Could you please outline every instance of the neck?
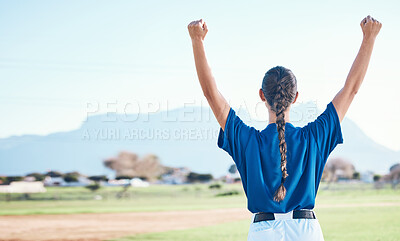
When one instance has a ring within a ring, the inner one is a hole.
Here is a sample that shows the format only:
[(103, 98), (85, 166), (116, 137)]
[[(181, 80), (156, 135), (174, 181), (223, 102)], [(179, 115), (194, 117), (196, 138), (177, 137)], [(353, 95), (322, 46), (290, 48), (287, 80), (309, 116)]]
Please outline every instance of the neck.
[[(269, 124), (274, 123), (276, 123), (276, 113), (271, 111), (269, 111)], [(290, 123), (289, 113), (289, 109), (288, 109), (284, 112), (285, 114), (285, 118), (284, 118), (286, 123)]]

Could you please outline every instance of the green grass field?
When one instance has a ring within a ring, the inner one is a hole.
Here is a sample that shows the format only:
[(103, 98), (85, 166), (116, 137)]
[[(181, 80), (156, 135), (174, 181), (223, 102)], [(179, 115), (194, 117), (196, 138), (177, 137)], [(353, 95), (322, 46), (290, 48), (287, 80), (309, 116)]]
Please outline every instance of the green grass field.
[[(128, 191), (126, 197), (122, 199), (116, 199), (116, 193), (123, 189), (120, 187), (104, 187), (97, 192), (93, 193), (82, 187), (48, 187), (46, 193), (34, 194), (31, 195), (31, 200), (17, 200), (23, 195), (19, 194), (14, 194), (13, 201), (7, 202), (4, 194), (0, 194), (0, 215), (56, 214), (81, 213), (128, 212), (145, 211), (188, 210), (193, 210), (242, 207), (247, 208), (246, 198), (243, 191), (241, 184), (237, 184), (223, 185), (222, 190), (209, 189), (207, 184), (198, 184), (196, 185), (153, 185), (147, 188), (133, 188)], [(325, 185), (321, 183), (321, 187), (317, 196), (317, 205), (328, 205), (374, 203), (400, 202), (400, 190), (393, 190), (388, 187), (377, 190), (373, 189), (370, 184), (354, 185), (337, 184), (325, 191)], [(235, 190), (240, 191), (240, 195), (220, 197), (214, 197), (217, 193)], [(94, 200), (95, 195), (103, 196), (103, 200)]]
[[(395, 207), (381, 207), (335, 208), (317, 209), (316, 212), (324, 234), (325, 241), (379, 241), (396, 241), (400, 240), (400, 206)], [(196, 228), (184, 230), (144, 234), (114, 240), (116, 241), (144, 241), (151, 240), (180, 241), (240, 241), (247, 240), (247, 234), (250, 223), (249, 220), (232, 222), (206, 227)]]
[[(365, 241), (396, 241), (400, 240), (400, 190), (393, 190), (388, 188), (377, 190), (373, 189), (372, 186), (364, 184), (360, 185), (345, 185), (339, 184), (335, 185), (328, 190), (323, 189), (326, 187), (323, 183), (318, 194), (316, 209), (317, 216), (321, 225), (324, 235), (326, 241), (362, 240)], [(183, 230), (144, 234), (114, 240), (117, 241), (156, 240), (177, 241), (200, 241), (213, 240), (218, 241), (227, 240), (246, 240), (249, 227), (249, 220), (243, 220), (205, 227)]]
[[(207, 184), (200, 184), (196, 185), (180, 185), (172, 186), (154, 185), (147, 188), (131, 188), (123, 199), (116, 199), (116, 193), (122, 189), (118, 187), (109, 187), (100, 189), (97, 193), (92, 193), (84, 188), (47, 188), (47, 193), (30, 195), (32, 200), (20, 200), (18, 195), (13, 196), (13, 201), (7, 202), (4, 194), (0, 194), (0, 215), (55, 214), (84, 213), (121, 212), (215, 209), (220, 208), (247, 208), (246, 198), (240, 184), (223, 185), (222, 190), (209, 189)], [(316, 212), (327, 241), (340, 240), (400, 240), (400, 190), (393, 190), (388, 187), (381, 189), (374, 189), (368, 184), (337, 184), (325, 190), (326, 185), (322, 183), (317, 197)], [(244, 220), (184, 230), (144, 234), (124, 238), (116, 240), (172, 240), (176, 241), (227, 240), (246, 240), (250, 220)], [(238, 190), (241, 194), (232, 196), (216, 197), (219, 192)], [(103, 200), (94, 200), (95, 195), (101, 195)]]
[[(153, 211), (182, 210), (194, 210), (224, 208), (246, 207), (246, 200), (241, 185), (237, 184), (233, 185), (226, 185), (220, 190), (210, 190), (206, 184), (200, 184), (196, 185), (153, 185), (147, 188), (133, 188), (128, 191), (126, 197), (119, 199), (115, 197), (118, 191), (123, 189), (120, 187), (104, 187), (94, 194), (82, 187), (47, 187), (47, 193), (31, 194), (31, 200), (20, 200), (7, 202), (4, 194), (0, 194), (0, 215), (18, 215), (41, 214), (56, 214), (89, 213), (122, 212)], [(233, 190), (240, 191), (240, 195), (221, 197), (215, 197), (216, 194)], [(98, 201), (93, 198), (97, 195), (101, 195), (103, 199)], [(18, 198), (21, 194), (15, 194), (14, 199)]]

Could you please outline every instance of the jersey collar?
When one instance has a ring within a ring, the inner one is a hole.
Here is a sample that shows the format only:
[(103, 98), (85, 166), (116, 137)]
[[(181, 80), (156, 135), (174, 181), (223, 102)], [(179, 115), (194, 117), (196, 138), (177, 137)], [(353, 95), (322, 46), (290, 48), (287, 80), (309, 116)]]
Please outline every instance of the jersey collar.
[[(277, 126), (276, 128), (276, 123), (269, 123), (262, 132), (265, 132), (269, 130), (276, 130)], [(285, 128), (286, 130), (290, 129), (294, 129), (297, 127), (293, 126), (293, 124), (289, 122), (286, 122), (285, 124)]]

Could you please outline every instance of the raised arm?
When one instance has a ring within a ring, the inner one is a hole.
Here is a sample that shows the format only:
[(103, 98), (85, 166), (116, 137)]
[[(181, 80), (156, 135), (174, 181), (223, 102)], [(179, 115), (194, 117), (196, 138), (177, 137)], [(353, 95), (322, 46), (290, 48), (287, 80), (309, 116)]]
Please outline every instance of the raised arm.
[(361, 46), (354, 62), (347, 77), (344, 87), (339, 91), (332, 101), (338, 114), (340, 122), (342, 121), (354, 97), (358, 91), (362, 83), (366, 73), (372, 52), (376, 37), (380, 30), (382, 26), (382, 24), (368, 15), (367, 17), (362, 20), (360, 24), (362, 29), (363, 34), (363, 38)]
[(224, 131), (226, 121), (229, 113), (230, 107), (228, 103), (219, 91), (218, 91), (215, 80), (213, 76), (210, 68), (208, 64), (206, 56), (203, 42), (206, 35), (208, 31), (206, 23), (202, 19), (195, 21), (191, 22), (188, 26), (189, 33), (191, 38), (196, 69), (199, 80), (203, 93), (207, 100), (218, 122)]

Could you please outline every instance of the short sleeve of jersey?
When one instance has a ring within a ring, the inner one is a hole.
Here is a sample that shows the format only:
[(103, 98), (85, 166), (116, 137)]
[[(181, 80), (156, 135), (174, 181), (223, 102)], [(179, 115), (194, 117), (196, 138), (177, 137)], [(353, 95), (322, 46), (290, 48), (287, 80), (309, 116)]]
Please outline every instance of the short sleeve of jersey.
[(235, 111), (231, 107), (226, 121), (224, 130), (220, 129), (217, 143), (218, 147), (224, 150), (231, 156), (235, 163), (238, 168), (244, 163), (245, 159), (245, 153), (251, 133), (254, 128), (247, 125), (237, 116)]
[(340, 121), (335, 108), (332, 102), (330, 102), (324, 112), (318, 116), (316, 120), (307, 124), (304, 128), (306, 128), (314, 138), (316, 140), (319, 151), (324, 165), (329, 155), (334, 149), (337, 145), (343, 143), (343, 139), (341, 129)]

